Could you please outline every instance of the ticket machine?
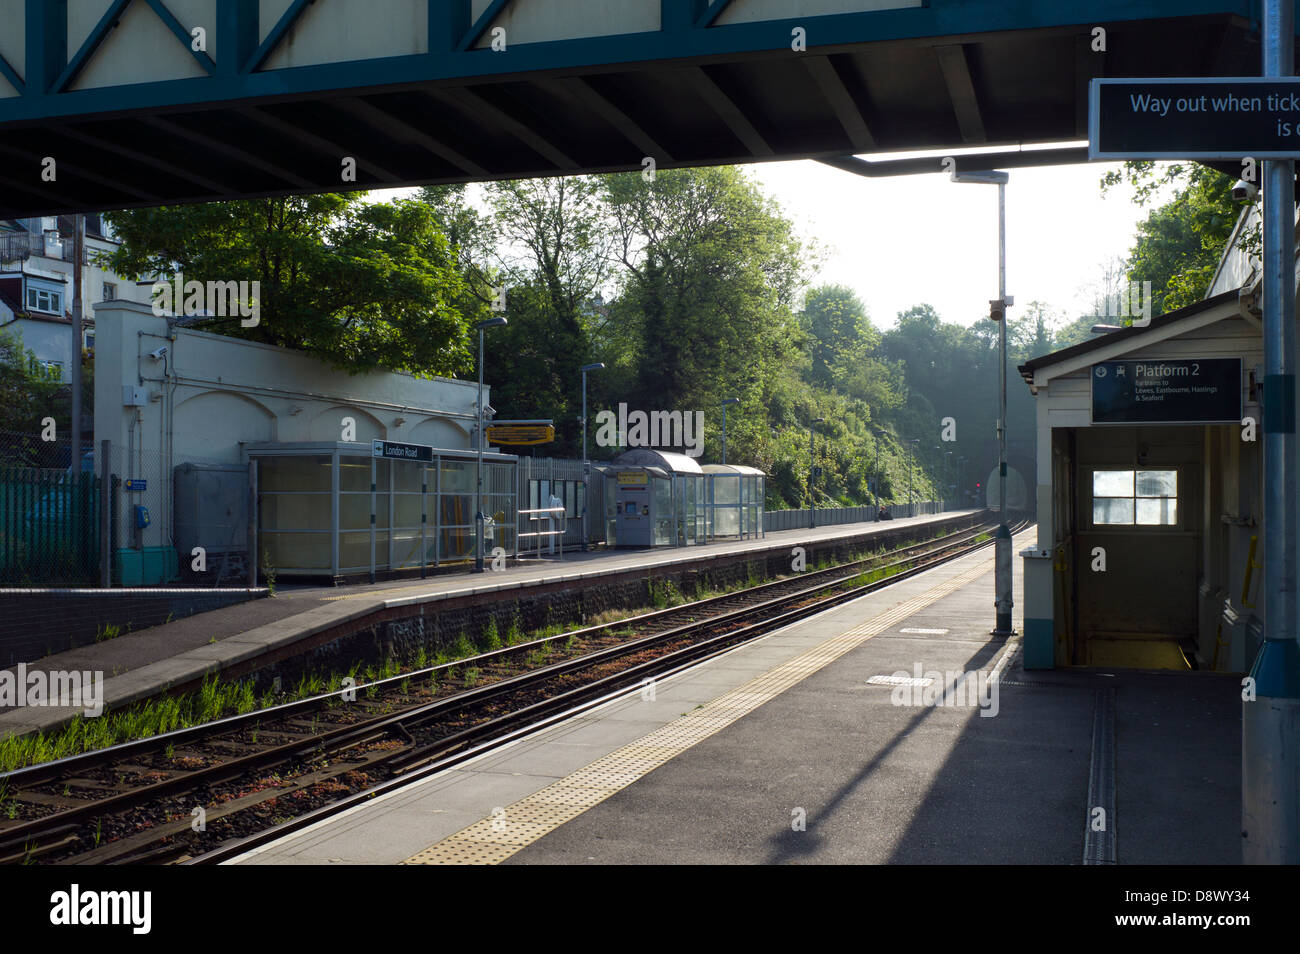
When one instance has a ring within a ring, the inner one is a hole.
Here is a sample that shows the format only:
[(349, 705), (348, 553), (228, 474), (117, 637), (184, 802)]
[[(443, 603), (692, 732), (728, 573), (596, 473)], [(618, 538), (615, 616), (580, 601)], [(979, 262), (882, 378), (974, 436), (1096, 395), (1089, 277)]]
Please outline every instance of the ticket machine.
[(621, 547), (649, 547), (653, 545), (653, 509), (652, 476), (646, 469), (634, 468), (617, 471), (614, 475), (615, 481), (616, 533), (617, 545)]

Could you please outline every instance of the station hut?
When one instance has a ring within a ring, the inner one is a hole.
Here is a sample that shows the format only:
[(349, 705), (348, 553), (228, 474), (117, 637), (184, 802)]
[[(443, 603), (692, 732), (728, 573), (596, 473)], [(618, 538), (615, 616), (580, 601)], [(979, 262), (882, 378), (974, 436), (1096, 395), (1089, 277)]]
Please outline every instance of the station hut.
[(1025, 667), (1038, 669), (1072, 665), (1247, 671), (1258, 650), (1263, 632), (1262, 574), (1257, 554), (1262, 553), (1262, 344), (1259, 315), (1249, 290), (1230, 289), (1179, 310), (1027, 362), (1018, 369), (1036, 398), (1038, 545), (1024, 551)]

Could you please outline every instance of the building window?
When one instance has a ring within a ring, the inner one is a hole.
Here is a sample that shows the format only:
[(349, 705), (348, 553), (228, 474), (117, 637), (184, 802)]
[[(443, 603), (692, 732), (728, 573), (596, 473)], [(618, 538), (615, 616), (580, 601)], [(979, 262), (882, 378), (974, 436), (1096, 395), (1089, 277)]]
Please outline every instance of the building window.
[(95, 336), (93, 331), (89, 331), (85, 333), (84, 349), (93, 352), (95, 343)]
[(60, 293), (41, 288), (29, 286), (27, 290), (27, 307), (32, 310), (57, 314), (61, 313), (62, 297)]
[(116, 284), (108, 282), (104, 282), (102, 285), (102, 301), (111, 301), (116, 299)]
[(1177, 526), (1178, 472), (1172, 469), (1129, 470), (1113, 469), (1098, 469), (1093, 471), (1093, 526), (1139, 525), (1166, 526)]

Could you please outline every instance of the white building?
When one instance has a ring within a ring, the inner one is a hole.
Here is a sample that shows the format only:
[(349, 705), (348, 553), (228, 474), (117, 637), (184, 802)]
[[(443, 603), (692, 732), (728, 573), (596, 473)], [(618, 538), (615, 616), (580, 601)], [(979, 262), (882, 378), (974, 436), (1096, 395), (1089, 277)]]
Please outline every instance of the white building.
[[(75, 217), (71, 216), (48, 217), (0, 221), (0, 328), (17, 333), (42, 364), (59, 369), (65, 382), (69, 379), (72, 348), (71, 322), (73, 313)], [(119, 298), (148, 303), (150, 294), (149, 285), (126, 280), (96, 264), (96, 256), (113, 252), (118, 244), (99, 215), (87, 215), (85, 247), (82, 268), (83, 352), (94, 353), (95, 339), (93, 304)]]
[[(113, 545), (119, 581), (128, 585), (173, 580), (187, 568), (193, 529), (208, 551), (246, 549), (241, 518), (225, 513), (241, 509), (248, 490), (248, 462), (256, 457), (261, 469), (258, 555), (288, 574), (334, 576), (358, 570), (374, 551), (382, 572), (419, 567), (426, 551), (414, 549), (425, 525), (446, 529), (429, 544), (430, 564), (465, 556), (471, 521), (472, 465), (478, 394), (477, 383), (384, 372), (350, 374), (302, 352), (200, 331), (154, 313), (150, 305), (118, 299), (94, 305), (97, 333), (94, 392), (96, 468), (102, 467), (101, 441), (110, 441), (109, 472), (121, 480)], [(429, 502), (411, 509), (404, 497), (406, 472), (381, 461), (378, 491), (372, 490), (371, 445), (375, 439), (444, 449), (433, 468), (440, 474), (426, 484)], [(190, 528), (172, 493), (173, 476), (183, 464), (202, 464), (213, 477), (198, 494), (204, 508), (215, 494), (230, 502), (203, 527)], [(513, 458), (490, 453), (489, 513), (513, 513)], [(369, 517), (377, 502), (382, 505), (375, 529)]]

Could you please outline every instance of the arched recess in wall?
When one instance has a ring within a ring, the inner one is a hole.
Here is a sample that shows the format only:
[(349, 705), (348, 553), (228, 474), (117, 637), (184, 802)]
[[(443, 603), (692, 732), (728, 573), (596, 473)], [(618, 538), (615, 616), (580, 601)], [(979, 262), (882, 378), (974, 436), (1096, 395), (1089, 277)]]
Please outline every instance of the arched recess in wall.
[(356, 442), (367, 443), (377, 439), (385, 439), (384, 427), (376, 417), (358, 408), (342, 405), (326, 408), (313, 418), (310, 429), (310, 440), (336, 442), (344, 440), (344, 418), (351, 418), (355, 425), (355, 435), (352, 439)]
[(429, 445), (440, 448), (465, 449), (469, 447), (470, 439), (468, 427), (454, 421), (442, 418), (428, 418), (411, 429), (409, 440), (413, 443)]
[(174, 412), (173, 441), (173, 465), (190, 460), (240, 461), (240, 442), (274, 441), (276, 437), (275, 415), (255, 399), (236, 392), (213, 390), (194, 395), (177, 405)]

